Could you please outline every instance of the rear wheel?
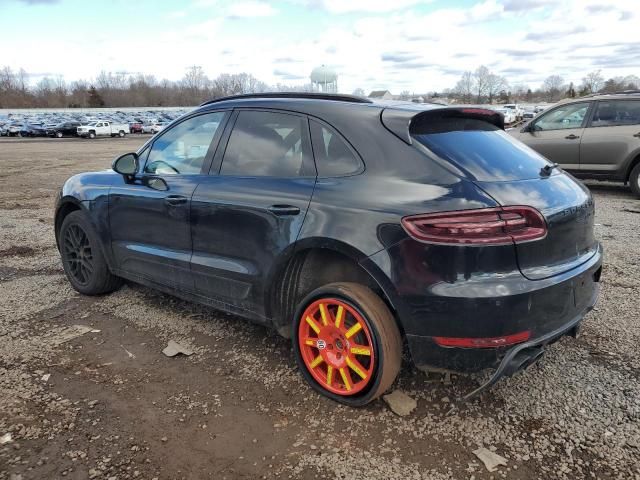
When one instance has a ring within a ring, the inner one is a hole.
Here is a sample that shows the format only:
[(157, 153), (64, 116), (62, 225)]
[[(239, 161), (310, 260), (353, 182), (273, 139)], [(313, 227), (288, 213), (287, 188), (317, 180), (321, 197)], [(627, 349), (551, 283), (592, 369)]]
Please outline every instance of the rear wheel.
[(401, 336), (392, 314), (384, 302), (371, 290), (363, 285), (352, 283), (333, 283), (314, 290), (300, 304), (294, 321), (294, 347), (299, 368), (306, 380), (316, 391), (336, 401), (352, 406), (362, 406), (376, 399), (392, 385), (400, 369), (402, 350)]
[(640, 197), (640, 163), (638, 163), (633, 169), (630, 174), (629, 178), (629, 182), (631, 190), (636, 196)]
[(124, 131), (121, 131), (120, 130), (119, 135), (121, 138), (125, 136), (125, 132)]
[(65, 217), (58, 236), (59, 246), (64, 270), (71, 285), (79, 292), (86, 295), (94, 295), (108, 293), (115, 290), (121, 286), (122, 280), (111, 273), (100, 248), (99, 241), (89, 221), (82, 211), (74, 211)]
[(56, 131), (56, 136), (57, 138), (61, 138), (63, 137), (63, 133), (59, 131), (57, 133)]

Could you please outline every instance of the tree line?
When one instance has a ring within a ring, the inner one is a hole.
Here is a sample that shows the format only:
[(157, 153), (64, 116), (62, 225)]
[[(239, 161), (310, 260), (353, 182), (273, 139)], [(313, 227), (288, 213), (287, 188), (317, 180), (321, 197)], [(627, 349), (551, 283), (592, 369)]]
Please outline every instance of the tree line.
[[(15, 71), (8, 67), (0, 68), (0, 108), (67, 108), (181, 106), (197, 105), (207, 100), (232, 95), (273, 91), (313, 91), (310, 83), (291, 86), (279, 84), (270, 85), (247, 73), (221, 74), (214, 78), (208, 77), (200, 66), (191, 66), (180, 80), (172, 81), (165, 79), (159, 80), (152, 75), (102, 72), (93, 80), (79, 80), (68, 83), (61, 77), (43, 77), (34, 85), (30, 85), (28, 73), (23, 69)], [(550, 75), (539, 88), (532, 90), (528, 85), (518, 84), (511, 85), (506, 78), (491, 71), (484, 65), (473, 71), (464, 72), (454, 87), (427, 95), (433, 97), (447, 97), (461, 103), (555, 102), (563, 98), (583, 96), (594, 93), (610, 93), (618, 91), (640, 89), (640, 79), (635, 75), (605, 79), (600, 70), (588, 73), (578, 85), (567, 81), (558, 75)], [(413, 97), (409, 91), (400, 93), (400, 98), (409, 100)], [(358, 87), (353, 94), (365, 96), (365, 91)]]
[(510, 85), (506, 78), (492, 72), (485, 66), (480, 66), (474, 71), (465, 71), (452, 89), (446, 89), (441, 95), (458, 100), (462, 103), (493, 103), (497, 101), (501, 103), (520, 102), (534, 103), (541, 102), (556, 102), (564, 98), (573, 98), (596, 93), (611, 93), (628, 90), (640, 90), (640, 78), (634, 75), (623, 77), (613, 77), (605, 80), (601, 70), (591, 72), (581, 79), (581, 83), (567, 82), (561, 75), (549, 75), (538, 89), (532, 90), (528, 85), (522, 84)]
[(205, 101), (225, 96), (249, 93), (260, 93), (270, 91), (311, 91), (311, 84), (292, 86), (278, 84), (269, 85), (248, 73), (229, 74), (223, 73), (214, 78), (209, 78), (200, 66), (193, 66), (188, 69), (183, 78), (177, 81), (159, 80), (152, 75), (101, 72), (93, 81), (79, 80), (68, 83), (60, 76), (54, 78), (44, 77), (34, 85), (29, 85), (29, 76), (25, 70), (14, 71), (8, 67), (0, 68), (0, 108), (67, 108), (181, 106), (197, 105)]

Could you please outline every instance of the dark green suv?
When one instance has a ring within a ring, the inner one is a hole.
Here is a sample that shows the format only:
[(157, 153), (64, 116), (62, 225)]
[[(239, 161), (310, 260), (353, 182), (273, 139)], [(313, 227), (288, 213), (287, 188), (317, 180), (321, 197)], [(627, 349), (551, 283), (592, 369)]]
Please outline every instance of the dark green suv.
[(579, 178), (588, 178), (619, 181), (629, 183), (633, 192), (640, 197), (640, 90), (613, 94), (596, 95), (561, 102), (535, 118), (520, 130), (515, 129), (509, 132), (516, 138)]

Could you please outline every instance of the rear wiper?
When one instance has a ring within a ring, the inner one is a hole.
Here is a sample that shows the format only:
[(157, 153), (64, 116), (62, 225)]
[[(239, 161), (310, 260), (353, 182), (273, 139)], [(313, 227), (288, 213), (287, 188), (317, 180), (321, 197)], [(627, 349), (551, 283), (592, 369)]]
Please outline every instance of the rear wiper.
[(555, 168), (559, 167), (560, 166), (556, 163), (550, 163), (552, 164), (548, 164), (541, 168), (540, 175), (543, 176), (550, 176), (550, 175)]

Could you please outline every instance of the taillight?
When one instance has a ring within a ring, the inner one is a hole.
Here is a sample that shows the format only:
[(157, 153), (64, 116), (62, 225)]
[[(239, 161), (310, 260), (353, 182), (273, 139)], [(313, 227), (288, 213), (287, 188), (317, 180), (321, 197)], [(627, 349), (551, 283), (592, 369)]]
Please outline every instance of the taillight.
[(434, 341), (440, 346), (445, 347), (472, 348), (496, 348), (506, 346), (508, 346), (527, 341), (530, 337), (530, 331), (524, 331), (519, 333), (497, 337), (483, 338), (441, 337), (433, 337)]
[(416, 240), (428, 243), (447, 244), (482, 245), (504, 245), (525, 242), (544, 238), (548, 232), (545, 220), (541, 213), (533, 207), (523, 206), (509, 206), (482, 209), (466, 210), (434, 213), (409, 216), (402, 219), (402, 225), (410, 236)]

